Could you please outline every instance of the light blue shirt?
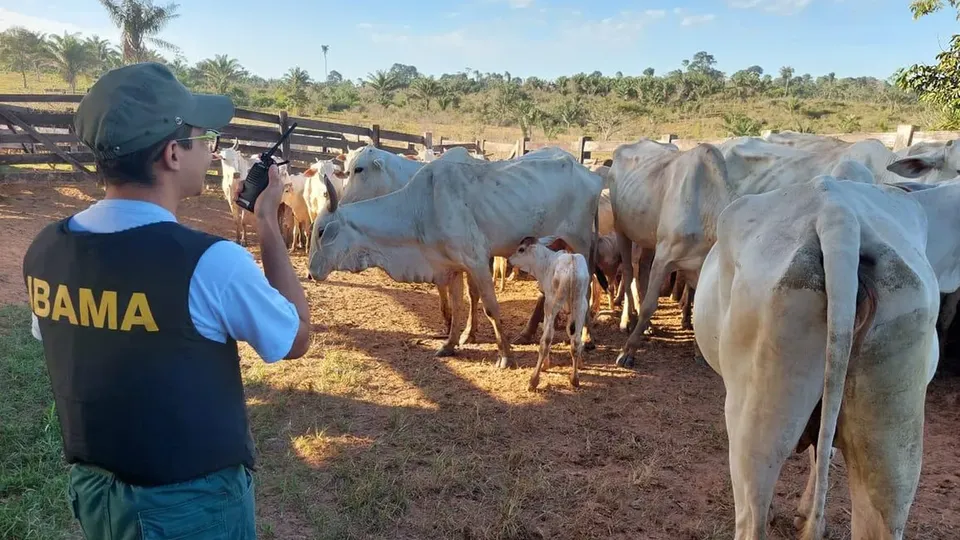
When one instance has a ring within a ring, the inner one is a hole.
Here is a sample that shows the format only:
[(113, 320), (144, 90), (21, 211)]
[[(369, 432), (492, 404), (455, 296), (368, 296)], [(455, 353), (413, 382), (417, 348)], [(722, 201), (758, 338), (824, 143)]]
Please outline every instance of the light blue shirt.
[[(189, 311), (196, 330), (202, 337), (225, 344), (228, 337), (249, 343), (265, 362), (274, 362), (283, 358), (291, 348), (299, 327), (300, 320), (295, 306), (270, 284), (249, 251), (232, 241), (224, 240), (212, 244), (198, 261), (191, 279), (189, 291)], [(177, 222), (176, 217), (166, 209), (153, 203), (135, 200), (105, 199), (76, 214), (67, 224), (71, 230), (99, 233), (110, 233), (163, 221)], [(34, 314), (32, 322), (33, 335), (41, 340), (37, 318)]]

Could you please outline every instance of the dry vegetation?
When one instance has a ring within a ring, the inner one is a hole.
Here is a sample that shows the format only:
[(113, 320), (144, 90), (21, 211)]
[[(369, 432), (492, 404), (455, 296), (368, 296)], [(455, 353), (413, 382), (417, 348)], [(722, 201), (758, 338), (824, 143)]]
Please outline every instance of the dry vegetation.
[[(496, 371), (492, 328), (481, 316), (479, 345), (468, 345), (457, 358), (434, 359), (441, 325), (433, 286), (395, 283), (377, 269), (358, 274), (334, 273), (326, 283), (303, 282), (313, 311), (314, 339), (307, 358), (266, 365), (244, 344), (242, 367), (260, 466), (255, 479), (261, 539), (339, 538), (448, 539), (630, 538), (701, 540), (731, 538), (733, 515), (720, 377), (692, 361), (692, 334), (679, 329), (679, 311), (668, 299), (653, 321), (666, 332), (650, 341), (640, 355), (637, 372), (614, 367), (613, 360), (625, 337), (617, 332), (613, 321), (602, 322), (578, 392), (567, 385), (569, 363), (564, 345), (555, 345), (556, 366), (545, 373), (540, 392), (526, 392), (527, 379), (536, 359), (535, 345), (517, 347), (518, 370)], [(75, 538), (62, 496), (63, 476), (51, 413), (49, 391), (39, 347), (30, 341), (20, 267), (24, 248), (45, 223), (85, 207), (102, 194), (92, 183), (61, 184), (56, 181), (0, 184), (0, 225), (5, 233), (0, 266), (0, 304), (14, 304), (0, 312), (0, 373), (18, 373), (12, 381), (0, 376), (0, 496), (0, 538)], [(960, 379), (936, 379), (928, 394), (923, 473), (906, 537), (922, 540), (960, 537), (960, 477), (957, 473)], [(791, 522), (806, 476), (806, 455), (789, 458), (774, 498), (774, 538), (794, 538)], [(178, 215), (185, 224), (220, 234), (231, 234), (226, 203), (213, 191), (185, 202)], [(533, 306), (534, 282), (520, 280), (499, 295), (508, 333), (516, 335)], [(831, 474), (828, 521), (836, 539), (849, 538), (848, 493), (839, 455)], [(302, 276), (305, 256), (297, 254), (293, 263)]]

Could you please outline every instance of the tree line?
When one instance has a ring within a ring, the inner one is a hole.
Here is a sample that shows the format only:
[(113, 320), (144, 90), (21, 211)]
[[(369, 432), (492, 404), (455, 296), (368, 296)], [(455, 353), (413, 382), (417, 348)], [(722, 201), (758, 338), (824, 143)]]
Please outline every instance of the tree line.
[[(894, 109), (915, 104), (918, 99), (942, 107), (946, 116), (955, 118), (960, 102), (955, 68), (960, 66), (960, 37), (955, 36), (952, 50), (942, 55), (938, 66), (911, 66), (887, 78), (800, 74), (787, 65), (770, 74), (755, 64), (728, 74), (718, 70), (716, 58), (706, 51), (699, 51), (675, 69), (659, 75), (650, 67), (638, 75), (581, 73), (549, 79), (467, 69), (435, 76), (422, 75), (415, 66), (397, 63), (356, 80), (345, 79), (337, 70), (327, 71), (328, 45), (322, 45), (324, 74), (317, 78), (296, 65), (281, 77), (266, 79), (246, 70), (237, 59), (221, 53), (190, 65), (174, 45), (155, 36), (177, 15), (177, 5), (154, 6), (150, 0), (99, 0), (123, 35), (117, 46), (97, 36), (84, 37), (78, 34), (46, 35), (14, 27), (0, 34), (0, 68), (21, 74), (25, 89), (32, 74), (55, 73), (74, 91), (80, 75), (94, 79), (108, 69), (131, 62), (154, 61), (165, 63), (190, 89), (231, 95), (239, 106), (267, 109), (283, 109), (310, 115), (365, 109), (370, 106), (415, 111), (452, 111), (469, 114), (486, 124), (517, 126), (526, 137), (539, 128), (547, 137), (578, 127), (589, 127), (603, 138), (610, 138), (629, 118), (665, 110), (696, 112), (710, 102), (743, 103), (760, 99), (781, 100), (783, 106), (799, 113), (810, 99), (873, 104)], [(732, 136), (758, 133), (762, 122), (744, 114), (724, 112), (724, 127)], [(943, 8), (943, 0), (915, 0), (911, 5), (916, 17)], [(858, 129), (857, 117), (840, 118), (841, 128)], [(802, 121), (789, 129), (806, 130)], [(946, 0), (955, 6), (958, 0)]]

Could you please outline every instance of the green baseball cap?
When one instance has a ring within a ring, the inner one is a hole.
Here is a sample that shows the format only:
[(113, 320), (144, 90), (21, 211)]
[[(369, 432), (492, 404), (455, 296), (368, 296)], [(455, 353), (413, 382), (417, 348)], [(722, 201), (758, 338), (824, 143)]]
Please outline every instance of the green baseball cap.
[(112, 159), (144, 149), (168, 136), (183, 124), (206, 129), (219, 129), (230, 122), (236, 110), (229, 96), (191, 93), (166, 66), (151, 61), (121, 67), (109, 71), (100, 77), (80, 102), (74, 118), (74, 125), (77, 136), (99, 157)]

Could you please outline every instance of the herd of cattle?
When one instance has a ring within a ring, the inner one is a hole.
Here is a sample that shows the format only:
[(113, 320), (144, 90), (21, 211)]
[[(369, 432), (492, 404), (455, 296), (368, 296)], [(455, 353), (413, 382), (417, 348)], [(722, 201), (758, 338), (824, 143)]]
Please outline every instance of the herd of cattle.
[[(737, 538), (764, 538), (776, 480), (788, 454), (809, 449), (810, 475), (794, 521), (805, 540), (824, 536), (828, 469), (835, 447), (842, 452), (850, 474), (852, 538), (901, 538), (918, 483), (921, 464), (926, 386), (934, 375), (956, 306), (960, 275), (960, 151), (954, 144), (918, 144), (894, 153), (877, 140), (849, 143), (821, 136), (788, 132), (760, 138), (739, 137), (717, 145), (703, 143), (689, 150), (645, 139), (618, 147), (607, 163), (589, 168), (560, 148), (545, 148), (510, 160), (490, 161), (456, 147), (437, 157), (425, 151), (416, 159), (367, 146), (315, 165), (299, 176), (284, 172), (285, 197), (300, 231), (293, 246), (307, 250), (309, 277), (322, 281), (334, 270), (357, 272), (376, 266), (398, 281), (436, 284), (448, 337), (436, 355), (453, 355), (457, 346), (475, 340), (478, 301), (492, 325), (499, 353), (497, 367), (514, 365), (496, 297), (493, 269), (504, 275), (506, 260), (537, 278), (540, 288), (537, 306), (514, 343), (531, 343), (546, 310), (539, 358), (531, 388), (545, 362), (558, 309), (568, 307), (574, 384), (584, 342), (589, 348), (594, 310), (583, 308), (598, 296), (594, 275), (613, 299), (624, 300), (619, 329), (631, 332), (615, 362), (631, 368), (670, 275), (685, 287), (698, 356), (723, 378)], [(221, 150), (226, 198), (251, 162), (232, 149)], [(465, 276), (470, 304), (463, 333), (457, 332)], [(243, 212), (232, 206), (240, 242), (245, 236)]]

